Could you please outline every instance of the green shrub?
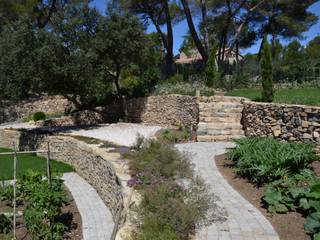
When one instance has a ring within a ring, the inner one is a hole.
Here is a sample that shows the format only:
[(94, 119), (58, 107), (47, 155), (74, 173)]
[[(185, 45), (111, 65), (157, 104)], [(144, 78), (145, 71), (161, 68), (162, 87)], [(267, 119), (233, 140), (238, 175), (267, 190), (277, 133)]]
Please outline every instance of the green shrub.
[(206, 85), (209, 87), (220, 87), (218, 86), (217, 85), (217, 80), (220, 76), (220, 74), (217, 70), (216, 65), (216, 56), (217, 48), (215, 47), (211, 50), (210, 54), (206, 67), (205, 73), (206, 77)]
[(184, 82), (173, 83), (169, 82), (163, 82), (165, 83), (158, 84), (155, 88), (153, 94), (158, 95), (163, 95), (176, 94), (194, 96), (196, 95), (196, 90), (199, 90), (202, 96), (213, 96), (214, 94), (214, 89), (208, 87), (203, 84), (199, 83), (194, 83), (192, 84)]
[(201, 179), (195, 176), (192, 170), (188, 159), (172, 146), (161, 143), (153, 140), (143, 144), (139, 151), (132, 152), (129, 156), (131, 172), (134, 177), (128, 183), (129, 186), (136, 186), (142, 196), (141, 202), (136, 208), (139, 226), (133, 239), (140, 240), (159, 239), (182, 240), (187, 239), (194, 233), (196, 226), (208, 225), (220, 215), (216, 212), (218, 208), (215, 204), (213, 195), (209, 192), (207, 187)]
[(33, 121), (34, 121), (37, 122), (35, 121), (45, 120), (46, 118), (46, 114), (43, 112), (37, 112), (33, 114)]
[(179, 238), (174, 230), (169, 226), (165, 225), (163, 226), (160, 219), (156, 215), (150, 214), (144, 218), (143, 222), (140, 227), (140, 230), (135, 234), (134, 239), (137, 240), (179, 240)]
[(191, 136), (191, 131), (185, 128), (183, 128), (180, 130), (166, 129), (162, 131), (161, 132), (159, 138), (158, 136), (159, 141), (163, 142), (164, 143), (175, 143), (184, 142), (190, 140)]
[(148, 184), (152, 178), (158, 177), (173, 178), (177, 175), (181, 174), (185, 176), (191, 173), (189, 165), (190, 165), (189, 161), (179, 152), (172, 147), (161, 143), (157, 141), (152, 140), (143, 144), (141, 148), (138, 152), (131, 153), (127, 156), (131, 159), (130, 165), (133, 175), (137, 175), (140, 174), (142, 182)]
[(262, 95), (262, 101), (268, 102), (272, 102), (274, 98), (273, 77), (273, 70), (271, 53), (270, 46), (266, 37), (265, 36), (264, 41), (262, 54), (261, 67), (262, 87), (263, 88)]
[(4, 234), (8, 234), (12, 229), (12, 222), (8, 217), (3, 214), (0, 214), (0, 233)]
[(228, 156), (234, 163), (236, 168), (236, 172), (241, 176), (247, 178), (252, 181), (259, 184), (266, 183), (279, 179), (285, 176), (289, 176), (293, 174), (298, 173), (302, 170), (309, 167), (309, 164), (317, 159), (317, 157), (312, 146), (307, 144), (282, 142), (271, 138), (246, 138), (244, 139), (236, 140), (236, 148), (229, 151)]

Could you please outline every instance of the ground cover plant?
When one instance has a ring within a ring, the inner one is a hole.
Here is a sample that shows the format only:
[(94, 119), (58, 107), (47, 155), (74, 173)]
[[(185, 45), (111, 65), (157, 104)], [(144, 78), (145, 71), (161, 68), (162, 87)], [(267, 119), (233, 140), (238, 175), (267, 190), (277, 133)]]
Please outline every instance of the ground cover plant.
[[(320, 106), (320, 89), (316, 87), (312, 88), (282, 88), (275, 90), (274, 97), (274, 102), (279, 103), (298, 104), (307, 105), (311, 105)], [(237, 89), (226, 93), (226, 95), (231, 96), (236, 96), (249, 98), (250, 100), (257, 101), (261, 101), (261, 89), (257, 88), (250, 88), (246, 89)]]
[[(61, 208), (69, 202), (66, 191), (62, 188), (62, 181), (58, 178), (52, 178), (50, 184), (43, 177), (42, 173), (30, 171), (20, 179), (17, 184), (17, 209), (23, 213), (23, 217), (17, 217), (17, 224), (18, 228), (26, 228), (26, 235), (22, 238), (37, 240), (50, 240), (48, 239), (62, 240), (64, 232), (69, 228), (63, 221)], [(12, 186), (8, 185), (0, 187), (0, 210), (4, 213), (8, 213), (12, 212), (12, 203), (13, 197), (12, 190)], [(12, 235), (12, 219), (7, 217), (0, 212), (0, 234), (6, 234), (0, 237), (4, 237)], [(18, 230), (18, 240), (22, 237)], [(4, 206), (8, 206), (5, 209)]]
[[(17, 177), (20, 178), (29, 170), (39, 171), (44, 174), (46, 173), (46, 159), (42, 157), (37, 156), (33, 154), (18, 154), (17, 171)], [(0, 179), (2, 180), (13, 179), (13, 155), (0, 155)], [(51, 162), (52, 172), (55, 173), (61, 174), (65, 172), (72, 172), (73, 168), (69, 165), (58, 161), (52, 160)], [(0, 152), (13, 152), (10, 149), (0, 148)]]
[(313, 148), (311, 145), (296, 143), (281, 142), (271, 138), (245, 138), (235, 141), (237, 147), (229, 151), (228, 156), (235, 164), (236, 170), (239, 175), (247, 178), (256, 183), (261, 184), (270, 182), (281, 178), (284, 176), (289, 176), (299, 172), (303, 169), (308, 168), (311, 162), (315, 161), (317, 158)]
[(213, 221), (217, 220), (224, 221), (226, 216), (225, 213), (216, 206), (213, 195), (209, 193), (208, 188), (200, 178), (195, 175), (187, 158), (171, 146), (158, 141), (152, 140), (143, 143), (139, 149), (127, 154), (131, 168), (132, 179), (128, 181), (128, 185), (136, 188), (142, 196), (141, 201), (136, 210), (138, 214), (138, 228), (133, 237), (137, 240), (162, 239), (178, 240), (183, 239), (190, 239), (196, 228), (209, 224)]
[(310, 166), (311, 162), (318, 160), (312, 145), (307, 144), (282, 142), (269, 138), (248, 138), (246, 139), (236, 140), (237, 147), (229, 151), (228, 158), (233, 161), (236, 173), (242, 177), (249, 179), (252, 182), (264, 187), (264, 194), (262, 201), (265, 207), (272, 213), (285, 213), (291, 211), (296, 211), (301, 213), (306, 219), (305, 230), (309, 233), (314, 235), (314, 239), (320, 239), (320, 180), (315, 174)]
[(169, 144), (172, 143), (172, 144), (182, 142), (186, 142), (190, 140), (191, 140), (193, 134), (192, 133), (189, 129), (182, 127), (178, 129), (169, 129), (161, 130), (158, 135), (157, 139), (161, 142)]
[(185, 82), (172, 82), (168, 81), (168, 82), (161, 83), (155, 86), (155, 88), (153, 94), (155, 95), (159, 95), (178, 94), (183, 95), (196, 96), (196, 91), (199, 90), (202, 96), (213, 96), (214, 94), (214, 89), (206, 86), (203, 84), (195, 84), (197, 83), (192, 84)]

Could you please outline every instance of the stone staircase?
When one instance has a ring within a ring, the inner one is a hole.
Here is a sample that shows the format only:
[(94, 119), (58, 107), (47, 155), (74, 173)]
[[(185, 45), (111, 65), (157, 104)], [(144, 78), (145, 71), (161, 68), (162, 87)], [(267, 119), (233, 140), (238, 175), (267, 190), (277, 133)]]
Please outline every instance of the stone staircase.
[(201, 98), (199, 102), (199, 121), (197, 133), (197, 138), (199, 142), (226, 141), (228, 141), (239, 138), (244, 137), (244, 132), (242, 127), (241, 122), (243, 107), (242, 101), (244, 101), (244, 98), (221, 96), (216, 96), (212, 97), (206, 98)]

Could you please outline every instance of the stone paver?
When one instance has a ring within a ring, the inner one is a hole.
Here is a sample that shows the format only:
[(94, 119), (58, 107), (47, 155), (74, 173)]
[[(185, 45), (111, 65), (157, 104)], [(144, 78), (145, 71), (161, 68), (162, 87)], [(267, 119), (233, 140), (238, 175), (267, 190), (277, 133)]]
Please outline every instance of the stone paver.
[(114, 225), (113, 219), (111, 213), (102, 200), (99, 196), (95, 189), (90, 185), (76, 173), (65, 173), (62, 178), (64, 181), (64, 183), (70, 191), (76, 203), (82, 219), (83, 235), (83, 240), (110, 240)]
[(233, 143), (223, 142), (217, 142), (207, 143), (203, 142), (201, 143), (189, 143), (175, 145), (179, 150), (188, 153), (196, 171), (203, 177), (210, 186), (213, 192), (219, 199), (217, 203), (220, 207), (224, 207), (228, 213), (228, 220), (222, 223), (215, 223), (208, 227), (199, 230), (196, 236), (196, 240), (279, 240), (279, 237), (267, 219), (252, 205), (236, 191), (228, 183), (220, 173), (214, 161), (214, 156), (225, 153), (227, 147), (233, 147)]

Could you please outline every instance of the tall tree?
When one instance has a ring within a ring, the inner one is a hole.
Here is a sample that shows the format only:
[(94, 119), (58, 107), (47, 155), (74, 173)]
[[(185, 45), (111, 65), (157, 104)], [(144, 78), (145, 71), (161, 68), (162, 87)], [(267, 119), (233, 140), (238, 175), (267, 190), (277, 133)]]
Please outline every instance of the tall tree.
[(273, 78), (273, 70), (271, 52), (270, 46), (268, 41), (266, 37), (265, 38), (263, 48), (261, 64), (261, 68), (262, 86), (262, 100), (266, 102), (272, 102), (274, 97)]
[(197, 31), (195, 26), (193, 20), (191, 12), (189, 5), (189, 1), (187, 0), (181, 0), (181, 1), (184, 11), (187, 21), (190, 33), (192, 37), (196, 47), (202, 57), (203, 61), (206, 62), (208, 61), (208, 54), (205, 47), (200, 38)]
[[(169, 76), (174, 73), (174, 65), (173, 42), (173, 24), (180, 20), (179, 8), (175, 1), (159, 0), (132, 0), (128, 1), (124, 0), (122, 2), (122, 6), (127, 9), (133, 13), (138, 15), (142, 17), (145, 22), (151, 22), (154, 26), (161, 39), (163, 46), (165, 50), (165, 58)], [(164, 24), (166, 27), (166, 33), (161, 29)]]
[[(275, 50), (276, 40), (279, 38), (283, 38), (285, 39), (295, 37), (302, 37), (302, 33), (306, 32), (309, 28), (317, 22), (318, 18), (314, 13), (310, 12), (309, 7), (319, 0), (289, 0), (283, 1), (274, 0), (270, 1), (266, 1), (259, 7), (255, 20), (261, 26), (257, 29), (262, 39), (265, 35), (272, 35), (272, 53), (273, 59), (275, 56)], [(262, 42), (260, 50), (264, 44)]]

